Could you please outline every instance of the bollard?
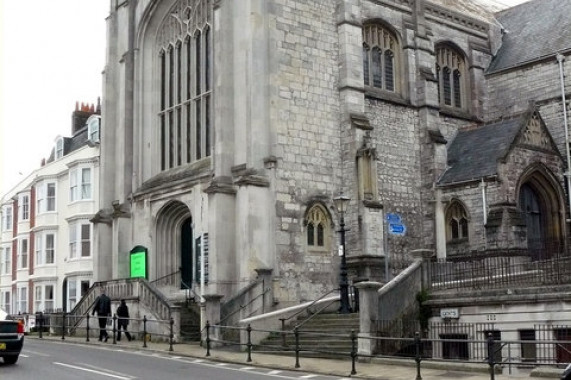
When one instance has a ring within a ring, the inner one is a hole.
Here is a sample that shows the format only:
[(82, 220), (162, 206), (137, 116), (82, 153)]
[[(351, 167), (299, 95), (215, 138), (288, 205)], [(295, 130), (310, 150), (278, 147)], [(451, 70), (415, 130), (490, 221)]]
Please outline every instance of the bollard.
[(210, 355), (210, 325), (208, 320), (206, 323), (206, 350), (207, 348), (206, 356), (209, 357)]
[(295, 368), (300, 368), (299, 359), (299, 351), (300, 353), (299, 344), (299, 332), (297, 326), (294, 328), (295, 346)]
[(43, 330), (43, 314), (41, 311), (39, 314), (39, 338), (41, 339), (44, 337), (42, 336)]
[(89, 324), (90, 318), (89, 311), (86, 316), (86, 341), (89, 342), (89, 331), (90, 329)]
[(358, 354), (357, 351), (357, 336), (354, 330), (352, 330), (350, 336), (352, 345), (351, 346), (351, 350), (352, 366), (351, 375), (355, 375), (357, 373), (356, 370), (356, 359)]
[(250, 324), (249, 323), (246, 330), (247, 332), (247, 362), (251, 362), (252, 361), (251, 356), (252, 343), (251, 342), (251, 333), (252, 329)]
[(117, 320), (117, 316), (115, 313), (112, 318), (112, 328), (113, 340), (113, 344), (117, 344), (116, 338)]
[(494, 360), (494, 341), (493, 336), (490, 332), (487, 339), (488, 360), (488, 363), (490, 367), (490, 379), (493, 380), (495, 379), (495, 375), (494, 366), (495, 365)]
[(172, 317), (171, 317), (169, 322), (170, 324), (169, 344), (169, 351), (173, 351), (173, 341), (174, 337), (173, 330), (174, 321)]
[(147, 335), (146, 326), (147, 320), (146, 315), (144, 315), (143, 320), (143, 343), (144, 341), (143, 347), (146, 348), (147, 346), (146, 342), (147, 340)]
[(65, 340), (65, 332), (66, 324), (65, 322), (66, 318), (66, 314), (64, 311), (62, 314), (62, 340)]
[(420, 369), (421, 361), (421, 343), (420, 334), (419, 332), (415, 332), (415, 336), (414, 340), (415, 344), (415, 355), (416, 367), (417, 371), (416, 380), (422, 380)]

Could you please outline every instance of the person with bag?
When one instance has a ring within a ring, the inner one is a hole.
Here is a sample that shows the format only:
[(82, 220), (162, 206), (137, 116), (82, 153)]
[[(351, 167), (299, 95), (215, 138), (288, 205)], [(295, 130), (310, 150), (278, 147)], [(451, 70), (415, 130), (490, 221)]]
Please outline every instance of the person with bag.
[(100, 331), (98, 340), (101, 341), (107, 342), (109, 336), (106, 330), (107, 323), (108, 319), (111, 315), (111, 300), (105, 293), (105, 289), (101, 287), (101, 295), (96, 299), (92, 313), (93, 316), (97, 311)]
[(118, 318), (117, 341), (121, 341), (121, 329), (123, 329), (126, 337), (127, 337), (128, 341), (132, 340), (131, 334), (127, 331), (127, 327), (129, 323), (129, 313), (128, 306), (123, 298), (120, 302), (120, 306), (116, 309), (116, 314)]

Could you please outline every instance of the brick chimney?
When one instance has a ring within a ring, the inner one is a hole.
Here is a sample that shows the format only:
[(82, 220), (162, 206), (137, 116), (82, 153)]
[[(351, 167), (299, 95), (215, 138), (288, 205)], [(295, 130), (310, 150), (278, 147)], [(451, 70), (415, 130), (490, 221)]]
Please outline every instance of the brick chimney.
[(75, 110), (72, 114), (72, 135), (75, 135), (78, 131), (84, 127), (87, 120), (91, 115), (100, 113), (100, 101), (98, 98), (98, 105), (96, 109), (92, 103), (91, 105), (82, 102), (81, 105), (77, 101), (76, 103)]

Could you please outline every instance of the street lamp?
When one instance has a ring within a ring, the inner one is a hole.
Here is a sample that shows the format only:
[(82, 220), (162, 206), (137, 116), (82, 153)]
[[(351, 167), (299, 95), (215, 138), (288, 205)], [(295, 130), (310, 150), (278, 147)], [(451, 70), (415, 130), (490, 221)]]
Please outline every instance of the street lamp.
[(340, 216), (340, 222), (341, 248), (342, 250), (340, 272), (340, 281), (339, 285), (340, 293), (340, 304), (339, 313), (344, 314), (352, 312), (349, 302), (348, 287), (346, 258), (345, 239), (345, 231), (346, 233), (344, 217), (347, 210), (350, 198), (341, 193), (341, 194), (333, 199), (336, 208)]

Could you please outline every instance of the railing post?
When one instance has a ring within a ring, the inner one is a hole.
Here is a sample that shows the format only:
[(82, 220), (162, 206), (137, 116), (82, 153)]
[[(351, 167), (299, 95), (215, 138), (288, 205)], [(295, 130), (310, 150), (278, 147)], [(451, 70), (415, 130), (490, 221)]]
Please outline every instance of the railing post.
[(250, 324), (249, 323), (246, 330), (247, 332), (247, 362), (251, 362), (252, 361), (251, 356), (252, 345), (251, 340), (251, 333), (252, 329)]
[(421, 341), (420, 334), (419, 332), (415, 332), (415, 336), (414, 340), (415, 344), (415, 357), (417, 373), (416, 376), (416, 380), (422, 380), (421, 373), (421, 367), (420, 369), (421, 363)]
[(147, 327), (146, 329), (147, 320), (146, 315), (144, 315), (143, 320), (143, 347), (146, 348), (147, 346)]
[(65, 340), (65, 331), (66, 325), (65, 321), (66, 317), (66, 313), (64, 311), (62, 314), (62, 340)]
[(86, 341), (89, 342), (89, 332), (90, 328), (89, 324), (90, 318), (89, 311), (86, 316)]
[(295, 368), (300, 368), (299, 359), (299, 354), (300, 350), (299, 345), (299, 332), (297, 327), (294, 328), (295, 346)]
[(206, 327), (206, 350), (207, 348), (206, 356), (209, 357), (210, 355), (210, 324), (208, 320), (206, 323), (205, 329)]
[(173, 330), (174, 321), (172, 317), (171, 316), (169, 323), (170, 323), (170, 327), (169, 344), (169, 351), (173, 351), (173, 341), (174, 337)]
[(353, 329), (350, 336), (351, 340), (351, 354), (352, 364), (351, 375), (355, 375), (357, 373), (356, 370), (356, 359), (358, 354), (357, 351), (357, 335)]
[(281, 324), (281, 328), (282, 346), (284, 347), (288, 346), (286, 344), (286, 340), (285, 323), (285, 318), (280, 318)]
[(487, 341), (488, 359), (488, 363), (490, 367), (490, 380), (495, 380), (495, 375), (494, 364), (495, 366), (494, 359), (494, 340), (493, 336), (490, 332), (488, 335)]
[(112, 328), (113, 340), (113, 344), (117, 344), (116, 337), (116, 330), (117, 316), (115, 313), (112, 318)]
[(39, 338), (41, 339), (44, 337), (42, 336), (43, 330), (43, 314), (41, 311), (39, 314)]

